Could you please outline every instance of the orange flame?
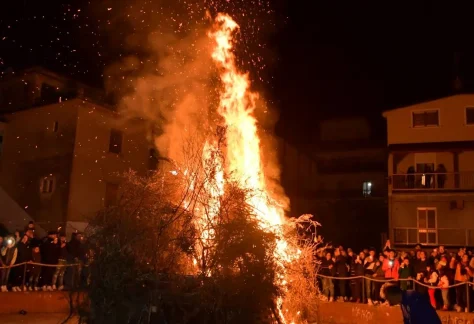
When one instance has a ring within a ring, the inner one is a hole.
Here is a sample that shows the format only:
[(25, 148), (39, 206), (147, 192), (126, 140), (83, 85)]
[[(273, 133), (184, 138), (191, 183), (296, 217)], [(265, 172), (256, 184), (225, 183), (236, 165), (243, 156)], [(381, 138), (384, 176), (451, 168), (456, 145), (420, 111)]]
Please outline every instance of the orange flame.
[[(216, 43), (211, 56), (218, 67), (223, 88), (220, 95), (220, 103), (217, 111), (224, 119), (226, 127), (226, 140), (227, 144), (226, 157), (226, 167), (229, 172), (241, 185), (245, 189), (250, 189), (257, 194), (249, 198), (248, 202), (254, 209), (262, 227), (277, 234), (278, 239), (275, 254), (281, 265), (282, 271), (277, 274), (279, 286), (286, 288), (286, 275), (284, 269), (284, 262), (291, 261), (288, 244), (284, 239), (282, 233), (282, 226), (284, 222), (284, 211), (275, 204), (270, 203), (263, 165), (261, 160), (260, 141), (257, 130), (257, 121), (254, 115), (258, 94), (250, 91), (250, 81), (247, 73), (243, 73), (238, 70), (233, 52), (233, 35), (239, 28), (238, 24), (229, 16), (225, 14), (218, 14), (215, 20), (214, 29), (208, 35)], [(279, 309), (281, 309), (282, 300), (277, 301)], [(280, 316), (284, 321), (284, 316), (280, 310)]]

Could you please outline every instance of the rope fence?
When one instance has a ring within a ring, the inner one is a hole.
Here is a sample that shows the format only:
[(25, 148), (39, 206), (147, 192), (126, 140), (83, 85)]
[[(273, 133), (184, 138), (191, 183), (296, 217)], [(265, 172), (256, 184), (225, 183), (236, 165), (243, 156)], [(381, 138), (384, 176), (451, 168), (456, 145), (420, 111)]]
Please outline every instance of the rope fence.
[[(61, 268), (73, 268), (80, 273), (82, 269), (88, 267), (88, 265), (80, 263), (60, 264), (49, 264), (39, 263), (28, 261), (29, 262), (24, 262), (12, 265), (6, 266), (4, 265), (0, 266), (0, 272), (2, 280), (2, 284), (5, 285), (4, 280), (8, 280), (10, 274), (10, 270), (16, 268), (23, 267), (23, 273), (21, 277), (21, 287), (26, 287), (26, 280), (28, 271), (33, 271), (33, 269), (37, 267), (41, 268), (52, 268), (56, 269)], [(76, 285), (76, 281), (81, 279), (80, 278), (76, 279), (74, 274), (72, 277), (72, 286), (75, 287)], [(62, 277), (66, 270), (62, 270)], [(49, 284), (54, 285), (55, 283)], [(4, 279), (5, 277), (6, 274), (6, 279)], [(31, 280), (29, 283), (31, 284)]]
[(45, 267), (52, 267), (56, 268), (61, 267), (69, 267), (82, 266), (86, 266), (79, 263), (71, 264), (47, 264), (31, 262), (24, 262), (22, 263), (16, 264), (8, 266), (0, 266), (0, 270), (3, 269), (9, 269), (25, 265), (31, 265)]
[(362, 279), (377, 282), (383, 283), (392, 282), (409, 281), (415, 284), (423, 286), (427, 288), (434, 289), (447, 289), (456, 287), (464, 285), (467, 285), (474, 286), (474, 283), (469, 281), (457, 283), (457, 284), (450, 285), (446, 287), (440, 287), (426, 284), (415, 279), (411, 278), (388, 279), (378, 279), (365, 276), (342, 277), (324, 276), (326, 275), (317, 274), (317, 277), (330, 279), (337, 280), (347, 280)]
[(412, 278), (386, 279), (369, 277), (365, 276), (341, 277), (328, 276), (317, 274), (317, 277), (320, 278), (336, 280), (361, 280), (362, 282), (361, 288), (362, 292), (362, 298), (366, 297), (366, 280), (375, 282), (380, 283), (387, 283), (391, 282), (396, 283), (405, 281), (406, 282), (411, 282), (411, 287), (414, 289), (415, 286), (421, 286), (429, 289), (436, 290), (448, 289), (460, 287), (465, 285), (466, 295), (466, 312), (470, 312), (470, 305), (471, 293), (473, 289), (474, 283), (469, 281), (461, 282), (446, 286), (447, 287), (440, 287), (436, 285), (431, 285), (424, 283)]

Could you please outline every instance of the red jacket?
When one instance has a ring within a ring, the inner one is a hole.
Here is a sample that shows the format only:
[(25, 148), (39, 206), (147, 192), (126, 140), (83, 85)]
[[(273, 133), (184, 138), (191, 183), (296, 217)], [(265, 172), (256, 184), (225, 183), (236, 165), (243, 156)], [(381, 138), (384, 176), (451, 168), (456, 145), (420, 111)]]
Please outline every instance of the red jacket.
[[(390, 261), (388, 260), (390, 259), (386, 258), (383, 263), (383, 264), (382, 268), (385, 273), (385, 278), (395, 279), (398, 280), (399, 278), (399, 274), (398, 272), (400, 264), (399, 263), (398, 259), (395, 259)], [(392, 264), (389, 263), (392, 262)]]

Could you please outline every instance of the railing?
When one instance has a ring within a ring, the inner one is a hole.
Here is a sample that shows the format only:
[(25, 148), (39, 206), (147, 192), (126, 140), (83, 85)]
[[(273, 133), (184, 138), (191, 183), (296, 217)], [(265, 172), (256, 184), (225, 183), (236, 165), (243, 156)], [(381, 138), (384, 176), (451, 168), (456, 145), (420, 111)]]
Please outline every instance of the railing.
[[(340, 277), (328, 276), (317, 274), (317, 277), (322, 279), (341, 280), (350, 281), (357, 280), (361, 280), (361, 293), (362, 297), (361, 300), (372, 298), (372, 296), (366, 293), (366, 285), (368, 280), (372, 283), (386, 284), (387, 283), (398, 284), (401, 282), (411, 282), (410, 288), (412, 291), (415, 287), (419, 286), (435, 290), (447, 289), (465, 286), (466, 296), (466, 312), (470, 312), (470, 298), (472, 287), (474, 287), (474, 283), (469, 281), (456, 283), (452, 285), (445, 287), (441, 287), (427, 284), (412, 278), (387, 279), (383, 278), (377, 278), (366, 276)], [(373, 292), (378, 294), (381, 292)], [(323, 293), (322, 289), (319, 290)]]
[(391, 185), (393, 191), (401, 190), (434, 191), (440, 191), (459, 190), (474, 191), (474, 171), (467, 171), (469, 172), (449, 173), (420, 173), (398, 174), (391, 175)]
[[(39, 278), (42, 274), (43, 268), (54, 268), (51, 274), (51, 281), (59, 276), (65, 277), (64, 276), (66, 269), (62, 270), (59, 269), (68, 268), (73, 268), (75, 272), (71, 278), (71, 286), (74, 287), (80, 285), (80, 281), (81, 269), (88, 266), (81, 263), (65, 264), (49, 264), (37, 263), (29, 261), (8, 266), (4, 265), (0, 266), (0, 280), (2, 280), (2, 285), (10, 284), (11, 286), (15, 286), (25, 288), (28, 284), (30, 288), (33, 282), (36, 286), (38, 283)], [(11, 270), (22, 267), (21, 272), (14, 273)], [(56, 284), (56, 282), (47, 282), (44, 286), (52, 286)], [(36, 267), (40, 271), (36, 270), (37, 274), (34, 274), (34, 281), (31, 280)], [(16, 276), (16, 278), (12, 278), (12, 274)], [(27, 282), (27, 277), (30, 281)]]
[(420, 244), (427, 245), (464, 246), (474, 246), (474, 229), (456, 228), (427, 228), (405, 227), (395, 227), (393, 230), (395, 244), (406, 245), (411, 245)]

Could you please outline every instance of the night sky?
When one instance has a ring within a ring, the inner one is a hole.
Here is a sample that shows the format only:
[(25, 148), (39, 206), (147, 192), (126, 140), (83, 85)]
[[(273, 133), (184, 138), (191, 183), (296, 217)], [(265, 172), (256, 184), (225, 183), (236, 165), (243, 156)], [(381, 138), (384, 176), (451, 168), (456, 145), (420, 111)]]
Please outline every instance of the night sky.
[[(466, 90), (471, 89), (474, 64), (471, 53), (461, 46), (472, 41), (471, 32), (474, 28), (469, 19), (463, 19), (470, 9), (441, 6), (401, 6), (396, 7), (349, 4), (331, 1), (291, 1), (280, 0), (272, 2), (271, 27), (260, 35), (259, 44), (266, 44), (263, 56), (267, 63), (262, 73), (264, 93), (281, 112), (281, 131), (297, 141), (310, 141), (315, 122), (326, 117), (349, 115), (363, 115), (378, 119), (383, 110), (439, 97), (450, 94), (455, 73), (454, 54), (459, 53), (459, 74), (463, 79)], [(2, 2), (0, 17), (0, 72), (12, 67), (16, 71), (24, 67), (39, 65), (81, 80), (96, 86), (101, 86), (104, 68), (123, 54), (117, 45), (127, 33), (126, 28), (106, 29), (120, 11), (119, 3), (133, 4), (138, 1), (112, 0), (94, 1), (75, 0), (59, 1), (18, 0)], [(224, 6), (241, 7), (235, 12), (248, 12), (245, 6), (251, 2), (267, 11), (268, 4), (257, 1), (229, 1)], [(262, 23), (268, 18), (260, 17)]]

